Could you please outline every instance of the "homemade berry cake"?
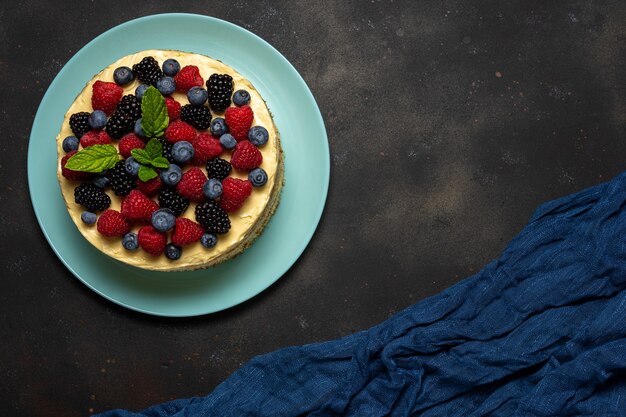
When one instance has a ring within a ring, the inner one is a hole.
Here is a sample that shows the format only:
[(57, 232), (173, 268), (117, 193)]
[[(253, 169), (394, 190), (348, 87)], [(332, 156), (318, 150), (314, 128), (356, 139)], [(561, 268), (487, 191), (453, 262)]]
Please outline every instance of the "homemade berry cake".
[(147, 50), (121, 58), (96, 75), (79, 94), (67, 112), (57, 138), (59, 183), (71, 218), (85, 238), (102, 252), (118, 260), (140, 268), (163, 271), (191, 270), (216, 265), (241, 253), (260, 235), (278, 205), (283, 182), (283, 155), (278, 132), (264, 100), (250, 82), (229, 66), (203, 55), (171, 50)]

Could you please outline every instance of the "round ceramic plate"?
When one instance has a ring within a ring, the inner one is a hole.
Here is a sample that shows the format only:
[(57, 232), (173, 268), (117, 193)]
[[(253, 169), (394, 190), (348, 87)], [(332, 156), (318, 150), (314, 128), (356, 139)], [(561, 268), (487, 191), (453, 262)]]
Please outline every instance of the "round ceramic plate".
[[(309, 89), (292, 65), (275, 49), (257, 36), (233, 24), (206, 16), (183, 14), (162, 14), (137, 19), (118, 26), (100, 35), (76, 53), (52, 82), (41, 103), (33, 123), (28, 152), (28, 180), (35, 213), (45, 236), (57, 255), (73, 274), (95, 292), (123, 306), (146, 313), (165, 316), (195, 316), (223, 310), (247, 300), (269, 287), (291, 267), (301, 254), (315, 231), (324, 207), (329, 181), (329, 148), (321, 114)], [(285, 156), (285, 184), (278, 209), (264, 232), (251, 247), (241, 255), (214, 268), (188, 272), (152, 272), (128, 266), (101, 253), (85, 240), (72, 222), (64, 204), (56, 177), (56, 150), (55, 137), (60, 129), (64, 114), (83, 87), (97, 72), (124, 55), (147, 49), (175, 49), (204, 54), (230, 65), (251, 81), (266, 101), (280, 133)]]

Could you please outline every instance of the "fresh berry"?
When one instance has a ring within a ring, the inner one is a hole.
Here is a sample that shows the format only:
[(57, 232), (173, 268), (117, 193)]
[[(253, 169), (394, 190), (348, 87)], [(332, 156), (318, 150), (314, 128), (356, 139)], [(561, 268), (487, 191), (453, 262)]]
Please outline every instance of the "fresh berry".
[(249, 172), (248, 178), (253, 187), (260, 187), (266, 184), (268, 179), (268, 177), (266, 171), (261, 168), (256, 168)]
[(248, 104), (250, 101), (250, 95), (248, 91), (242, 89), (235, 91), (235, 92), (232, 99), (234, 104), (239, 107)]
[(165, 102), (167, 109), (170, 123), (175, 120), (179, 118), (181, 110), (181, 104), (172, 98), (170, 97), (165, 97)]
[(171, 154), (174, 161), (179, 164), (185, 164), (194, 157), (194, 146), (190, 142), (186, 141), (180, 141), (175, 143), (174, 143), (171, 150)]
[(212, 117), (210, 111), (207, 107), (203, 106), (198, 106), (190, 104), (187, 104), (181, 107), (180, 119), (188, 123), (199, 130), (203, 130), (209, 128)]
[(182, 171), (180, 167), (174, 163), (170, 163), (168, 168), (160, 172), (160, 177), (164, 185), (172, 187), (176, 186), (180, 181), (182, 177)]
[(124, 218), (120, 212), (112, 209), (106, 209), (99, 217), (97, 221), (97, 228), (98, 232), (107, 237), (121, 237), (130, 231), (130, 223)]
[(188, 92), (187, 91), (187, 96), (189, 103), (196, 106), (200, 106), (204, 104), (207, 100), (208, 96), (207, 90), (203, 88), (198, 86), (193, 86), (195, 87), (190, 88)]
[(197, 205), (195, 209), (195, 213), (196, 221), (203, 226), (206, 232), (216, 234), (223, 234), (228, 232), (231, 226), (230, 220), (227, 213), (214, 201), (209, 200)]
[(163, 77), (163, 73), (160, 68), (158, 62), (153, 57), (149, 56), (144, 58), (138, 63), (133, 65), (132, 70), (133, 73), (138, 80), (148, 85), (156, 86), (157, 82)]
[(266, 144), (269, 138), (268, 130), (262, 126), (252, 126), (248, 133), (248, 139), (254, 146), (260, 147)]
[(107, 122), (105, 129), (112, 139), (119, 139), (127, 133), (129, 133), (133, 131), (135, 121), (130, 114), (125, 113), (120, 111), (115, 111), (110, 117)]
[(203, 186), (203, 191), (206, 197), (211, 200), (214, 200), (220, 197), (222, 193), (222, 186), (221, 181), (214, 178), (210, 178)]
[(92, 175), (91, 173), (71, 170), (65, 167), (65, 165), (72, 156), (78, 152), (76, 151), (69, 151), (61, 160), (61, 166), (62, 176), (69, 180), (78, 181), (89, 179)]
[(180, 65), (178, 61), (174, 59), (168, 59), (163, 62), (162, 66), (162, 70), (165, 75), (172, 77), (176, 75), (180, 70)]
[(234, 168), (242, 170), (251, 170), (261, 165), (263, 159), (261, 153), (250, 141), (244, 140), (237, 144), (232, 154), (231, 163)]
[(197, 167), (193, 167), (184, 173), (183, 174), (181, 179), (176, 186), (177, 193), (182, 196), (196, 202), (200, 202), (204, 200), (203, 186), (207, 179), (207, 177), (201, 169)]
[(216, 235), (211, 233), (204, 233), (200, 240), (201, 244), (206, 248), (210, 248), (214, 247), (217, 243), (217, 239), (218, 239)]
[(197, 165), (204, 165), (210, 159), (216, 158), (223, 153), (223, 149), (218, 139), (217, 139), (208, 133), (200, 133), (193, 142), (193, 147), (195, 151), (193, 163)]
[(221, 181), (225, 179), (230, 173), (232, 169), (231, 164), (226, 160), (219, 158), (208, 160), (206, 166), (207, 174), (208, 178), (215, 178)]
[(121, 214), (130, 221), (149, 222), (151, 218), (152, 213), (158, 209), (159, 207), (157, 203), (146, 196), (138, 190), (133, 190), (122, 200), (121, 207)]
[(160, 208), (152, 213), (151, 218), (151, 224), (157, 231), (162, 232), (166, 232), (170, 230), (174, 227), (176, 221), (176, 217), (172, 210), (165, 208)]
[(93, 110), (101, 110), (107, 114), (111, 114), (115, 109), (122, 97), (123, 93), (123, 89), (115, 83), (99, 81), (98, 79), (92, 86), (92, 96), (91, 101)]
[(145, 84), (139, 84), (135, 90), (135, 95), (138, 100), (140, 100), (142, 99), (145, 92), (148, 89), (149, 85)]
[(81, 219), (85, 224), (89, 225), (93, 225), (97, 220), (97, 216), (94, 212), (85, 211), (81, 213)]
[(240, 107), (229, 107), (225, 112), (225, 120), (231, 134), (238, 142), (246, 139), (249, 130), (252, 124), (254, 117), (253, 110), (247, 105)]
[(165, 137), (172, 143), (174, 143), (183, 140), (191, 142), (193, 141), (196, 135), (195, 129), (190, 125), (181, 120), (175, 120), (169, 124), (164, 133)]
[(195, 86), (203, 86), (204, 81), (200, 74), (197, 66), (189, 65), (182, 68), (174, 77), (176, 84), (177, 91), (185, 93), (190, 89)]
[(72, 131), (75, 136), (80, 139), (82, 135), (91, 130), (88, 119), (89, 120), (90, 112), (79, 112), (71, 115), (69, 120), (69, 124)]
[(145, 143), (136, 135), (133, 133), (129, 133), (122, 137), (118, 145), (118, 149), (123, 158), (127, 158), (131, 156), (131, 151), (134, 149), (142, 149), (145, 147)]
[(141, 117), (141, 101), (135, 96), (131, 94), (123, 96), (115, 111), (123, 112), (130, 115), (133, 121), (135, 121)]
[(125, 169), (128, 174), (134, 177), (138, 176), (139, 170), (141, 165), (131, 156), (132, 157), (128, 157), (125, 161)]
[(111, 204), (111, 198), (104, 192), (102, 188), (98, 187), (92, 183), (84, 183), (75, 188), (74, 193), (74, 199), (77, 204), (81, 205), (91, 212), (106, 210)]
[(210, 127), (210, 131), (214, 136), (219, 137), (224, 134), (228, 132), (228, 128), (225, 122), (225, 118), (217, 117), (219, 118), (214, 118), (211, 122)]
[(162, 188), (162, 182), (159, 176), (157, 176), (147, 181), (143, 181), (138, 178), (136, 184), (136, 188), (144, 194), (149, 197), (156, 195), (158, 191)]
[(231, 96), (233, 92), (233, 78), (227, 74), (212, 74), (207, 81), (206, 85), (208, 92), (208, 99), (210, 108), (216, 112), (222, 112), (230, 106), (231, 102)]
[(136, 187), (136, 182), (135, 178), (127, 173), (125, 167), (125, 160), (120, 160), (114, 167), (108, 171), (107, 176), (109, 180), (109, 184), (115, 195), (120, 196), (125, 196), (129, 194), (132, 189)]
[(230, 150), (234, 149), (237, 143), (236, 139), (229, 133), (224, 133), (226, 134), (221, 135), (219, 140), (221, 145), (225, 148), (225, 149)]
[(203, 227), (199, 224), (187, 218), (176, 218), (175, 223), (174, 232), (171, 239), (172, 243), (178, 246), (185, 246), (199, 241), (203, 234), (205, 233)]
[(75, 136), (68, 136), (63, 140), (62, 145), (62, 147), (65, 153), (77, 150), (79, 146), (79, 139)]
[(130, 67), (122, 66), (115, 69), (113, 75), (114, 82), (119, 85), (122, 86), (126, 85), (134, 81), (134, 76)]
[(92, 180), (93, 184), (100, 188), (104, 189), (104, 188), (108, 187), (109, 183), (109, 178), (104, 175), (99, 174)]
[(107, 117), (106, 113), (101, 110), (94, 110), (90, 115), (88, 121), (92, 129), (103, 129), (105, 126), (107, 121)]
[(122, 244), (125, 249), (131, 251), (137, 250), (139, 246), (138, 242), (138, 238), (137, 234), (133, 232), (128, 232), (130, 233), (125, 234), (122, 239)]
[(163, 253), (167, 243), (167, 235), (163, 233), (159, 232), (150, 225), (147, 225), (140, 228), (138, 232), (138, 243), (141, 248), (146, 252), (154, 256), (157, 256)]
[(175, 92), (176, 90), (176, 84), (173, 78), (168, 76), (165, 76), (158, 80), (156, 86), (159, 91), (162, 95), (169, 95)]
[(177, 260), (181, 257), (182, 253), (182, 248), (172, 243), (168, 243), (164, 249), (165, 255), (168, 259), (173, 260)]
[(169, 209), (173, 212), (175, 216), (180, 216), (185, 212), (189, 205), (189, 200), (186, 198), (179, 195), (172, 189), (164, 188), (159, 193), (158, 199), (160, 207)]
[(244, 203), (252, 191), (252, 184), (247, 180), (245, 180), (229, 177), (222, 181), (222, 186), (223, 190), (221, 195), (220, 204), (223, 209), (228, 212), (233, 212), (239, 209)]
[(173, 146), (173, 144), (168, 141), (165, 137), (162, 137), (158, 139), (162, 146), (162, 156), (166, 158), (170, 163), (176, 163), (173, 159), (171, 154), (171, 150)]
[(142, 118), (140, 118), (136, 120), (134, 126), (133, 131), (136, 136), (140, 138), (146, 138), (145, 133), (143, 129), (142, 122)]
[(104, 131), (89, 131), (82, 136), (80, 140), (80, 145), (84, 148), (98, 144), (110, 144), (111, 140), (110, 136)]

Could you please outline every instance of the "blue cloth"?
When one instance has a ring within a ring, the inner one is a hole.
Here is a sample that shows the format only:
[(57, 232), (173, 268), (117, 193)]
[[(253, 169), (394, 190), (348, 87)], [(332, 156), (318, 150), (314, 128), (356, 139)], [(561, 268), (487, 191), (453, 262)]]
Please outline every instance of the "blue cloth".
[(609, 182), (540, 206), (520, 234), (512, 240), (500, 258), (490, 263), (480, 272), (437, 295), (417, 303), (377, 326), (335, 341), (284, 349), (255, 358), (234, 373), (206, 397), (171, 401), (137, 413), (114, 410), (99, 415), (110, 417), (272, 416), (418, 416), (422, 417), (533, 416), (626, 416), (626, 173)]

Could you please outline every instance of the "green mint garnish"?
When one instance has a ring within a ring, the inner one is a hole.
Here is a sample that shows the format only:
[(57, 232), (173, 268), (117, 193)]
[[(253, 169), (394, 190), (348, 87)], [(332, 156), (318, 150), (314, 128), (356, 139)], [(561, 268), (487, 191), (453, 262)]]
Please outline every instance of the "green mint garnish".
[(65, 168), (75, 171), (95, 173), (98, 173), (114, 167), (120, 159), (117, 149), (113, 145), (105, 144), (101, 144), (97, 145), (93, 145), (83, 149), (69, 158), (65, 165)]
[(146, 153), (147, 152), (151, 159), (158, 158), (156, 157), (162, 156), (162, 145), (160, 141), (158, 140), (151, 140), (146, 144), (145, 149)]
[(162, 146), (158, 139), (154, 138), (147, 143), (145, 148), (143, 149), (136, 148), (131, 150), (131, 155), (140, 165), (140, 167), (138, 175), (140, 180), (145, 182), (157, 176), (158, 175), (155, 168), (165, 169), (169, 167), (169, 163), (167, 159), (162, 156)]
[(168, 169), (169, 165), (169, 161), (164, 157), (160, 156), (155, 158), (151, 161), (151, 165), (156, 168)]
[(158, 138), (162, 135), (169, 123), (169, 118), (164, 97), (155, 87), (151, 86), (145, 91), (141, 101), (142, 119), (141, 126), (146, 136), (150, 138)]
[(143, 165), (140, 165), (140, 166), (138, 174), (139, 179), (144, 182), (148, 181), (154, 178), (158, 175), (155, 169), (151, 167)]
[(150, 165), (152, 158), (144, 149), (131, 149), (131, 154), (134, 159), (141, 164), (146, 165)]

